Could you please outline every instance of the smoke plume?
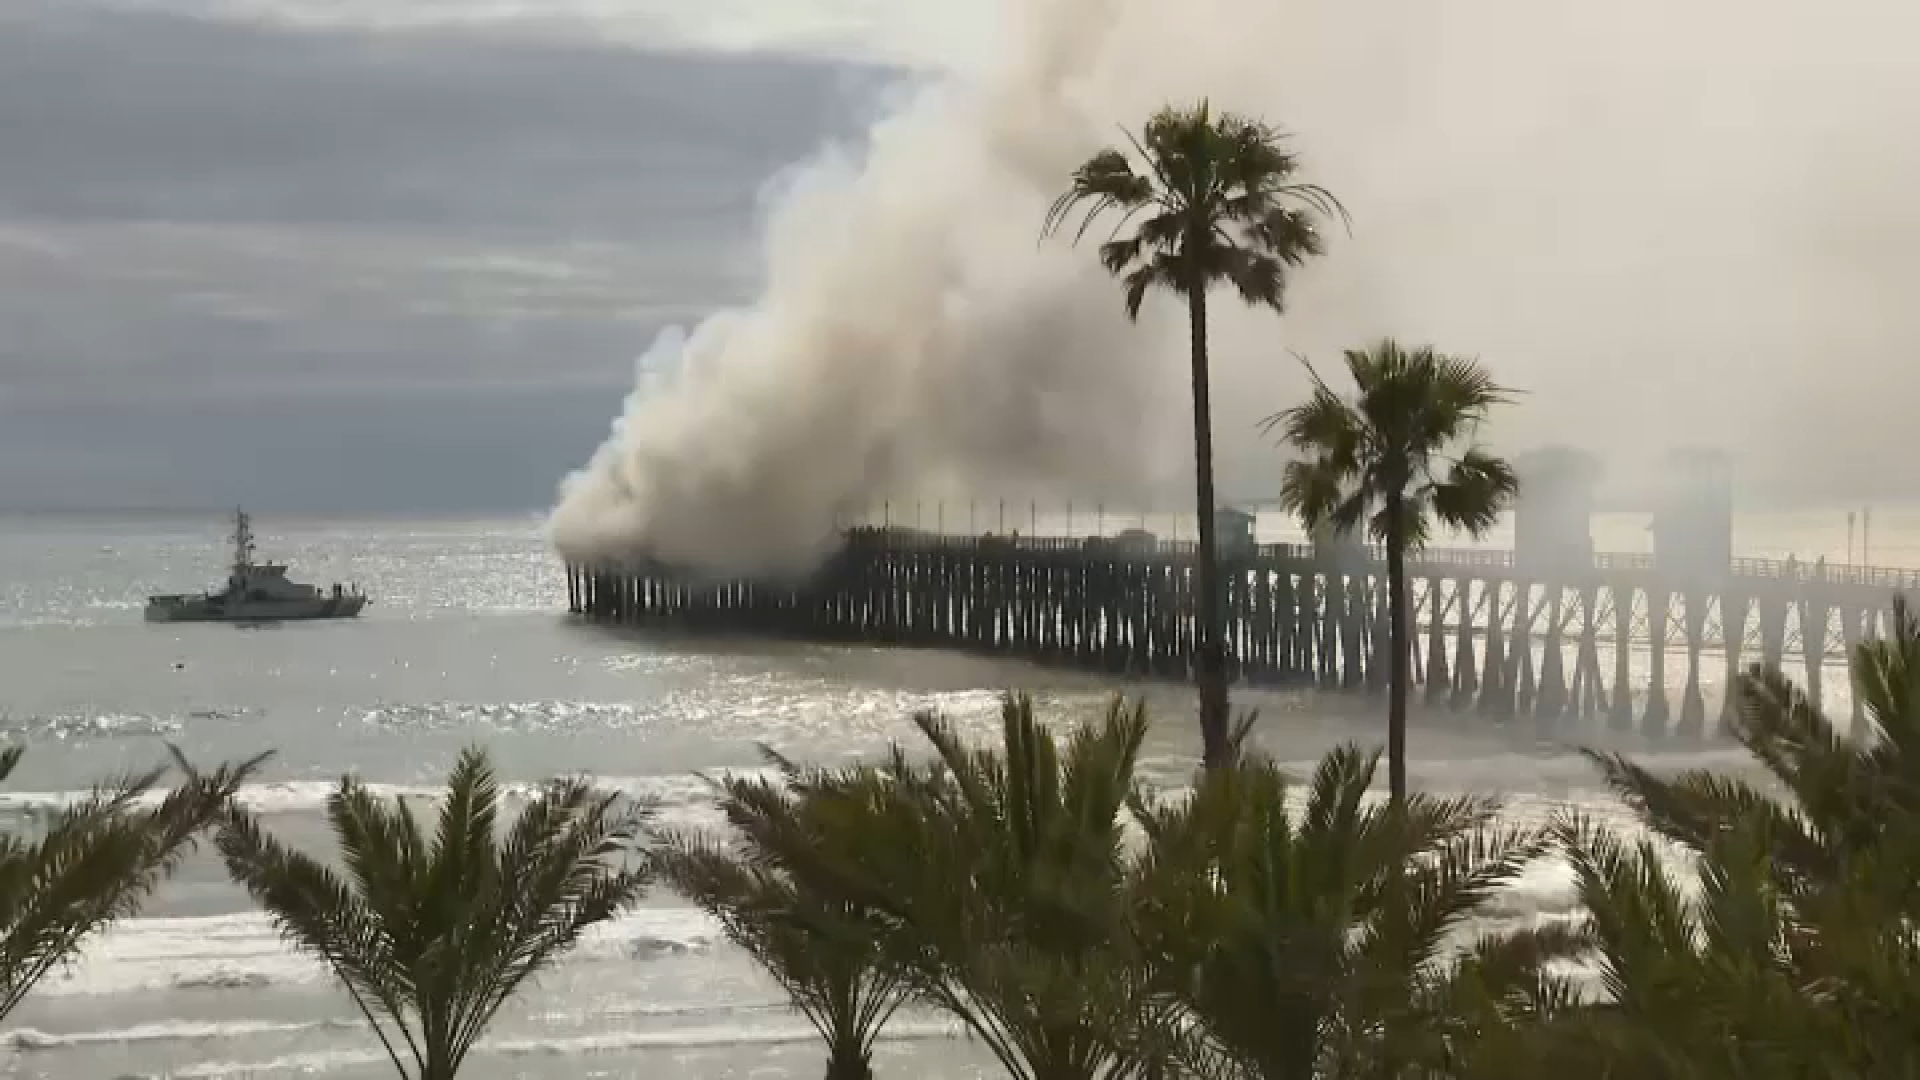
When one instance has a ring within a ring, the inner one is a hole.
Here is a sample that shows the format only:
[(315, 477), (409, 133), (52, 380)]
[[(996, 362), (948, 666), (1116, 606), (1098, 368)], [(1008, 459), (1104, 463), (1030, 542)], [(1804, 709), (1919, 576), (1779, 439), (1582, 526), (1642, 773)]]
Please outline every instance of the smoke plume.
[(1168, 504), (1190, 476), (1184, 343), (1176, 300), (1157, 300), (1131, 326), (1090, 248), (1037, 240), (1042, 211), (1080, 161), (1161, 104), (1205, 97), (1293, 130), (1307, 177), (1333, 187), (1353, 213), (1353, 232), (1296, 279), (1285, 320), (1215, 304), (1216, 433), (1224, 495), (1270, 496), (1278, 464), (1253, 422), (1299, 396), (1298, 349), (1331, 364), (1334, 351), (1386, 333), (1476, 355), (1527, 396), (1490, 433), (1504, 449), (1562, 440), (1600, 452), (1618, 482), (1641, 482), (1669, 444), (1719, 443), (1740, 455), (1746, 496), (1784, 498), (1824, 494), (1840, 461), (1867, 483), (1899, 473), (1856, 463), (1907, 421), (1920, 380), (1912, 364), (1887, 361), (1914, 339), (1920, 205), (1905, 196), (1920, 177), (1920, 80), (1906, 54), (1920, 34), (1920, 8), (1894, 0), (1575, 3), (1571, 0), (1385, 0), (1357, 5), (1293, 0), (1007, 0), (984, 61), (964, 55), (905, 94), (858, 147), (831, 148), (796, 172), (771, 204), (763, 240), (763, 290), (752, 304), (656, 342), (613, 436), (565, 486), (551, 522), (556, 547), (573, 558), (651, 553), (720, 570), (766, 572), (803, 567), (822, 550), (840, 509), (881, 499), (999, 493)]

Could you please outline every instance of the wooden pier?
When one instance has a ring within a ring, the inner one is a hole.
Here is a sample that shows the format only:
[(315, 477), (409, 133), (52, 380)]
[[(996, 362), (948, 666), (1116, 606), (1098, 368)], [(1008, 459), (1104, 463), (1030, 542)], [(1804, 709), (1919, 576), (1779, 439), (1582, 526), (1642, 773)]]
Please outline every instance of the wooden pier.
[[(1477, 711), (1503, 723), (1531, 722), (1547, 735), (1566, 722), (1590, 716), (1652, 738), (1699, 738), (1714, 730), (1702, 684), (1760, 661), (1789, 668), (1815, 696), (1858, 642), (1884, 632), (1895, 594), (1920, 588), (1920, 572), (1736, 558), (1718, 580), (1676, 579), (1646, 556), (1596, 555), (1590, 567), (1528, 568), (1504, 550), (1429, 550), (1409, 558), (1417, 693), (1430, 705)], [(1127, 676), (1186, 678), (1195, 642), (1194, 545), (1108, 538), (957, 537), (900, 529), (863, 527), (848, 531), (839, 552), (803, 582), (711, 581), (648, 560), (568, 567), (570, 610), (593, 621), (837, 642), (961, 649)], [(1318, 551), (1309, 546), (1244, 544), (1221, 553), (1228, 642), (1239, 680), (1256, 685), (1315, 684), (1327, 688), (1380, 693), (1386, 674), (1386, 570), (1379, 550)], [(1677, 711), (1669, 693), (1669, 663), (1685, 664)]]

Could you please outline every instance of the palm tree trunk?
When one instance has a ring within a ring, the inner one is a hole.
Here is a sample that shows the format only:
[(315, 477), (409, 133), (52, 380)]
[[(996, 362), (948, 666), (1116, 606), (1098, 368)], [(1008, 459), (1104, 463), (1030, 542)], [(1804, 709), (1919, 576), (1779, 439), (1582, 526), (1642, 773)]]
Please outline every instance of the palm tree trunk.
[(1192, 390), (1196, 476), (1196, 505), (1199, 539), (1196, 572), (1198, 635), (1199, 639), (1195, 665), (1204, 765), (1214, 768), (1228, 763), (1229, 702), (1226, 677), (1216, 533), (1205, 286), (1188, 291), (1191, 336)]
[(1388, 753), (1390, 797), (1395, 804), (1403, 803), (1407, 794), (1406, 731), (1410, 675), (1410, 630), (1407, 603), (1405, 557), (1406, 535), (1403, 517), (1405, 509), (1402, 498), (1396, 495), (1386, 499), (1387, 533), (1386, 537), (1391, 659), (1390, 666)]
[(836, 1044), (830, 1053), (824, 1080), (872, 1080), (873, 1075), (869, 1058), (855, 1046)]

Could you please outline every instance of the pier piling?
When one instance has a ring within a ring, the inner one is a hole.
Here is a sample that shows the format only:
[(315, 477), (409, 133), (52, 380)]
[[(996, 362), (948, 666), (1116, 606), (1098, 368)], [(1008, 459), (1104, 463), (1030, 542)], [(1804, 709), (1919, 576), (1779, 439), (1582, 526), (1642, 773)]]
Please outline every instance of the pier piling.
[[(1590, 569), (1517, 572), (1510, 552), (1428, 549), (1407, 560), (1412, 663), (1429, 706), (1475, 711), (1498, 725), (1525, 722), (1551, 738), (1573, 719), (1601, 717), (1614, 730), (1637, 728), (1650, 739), (1698, 739), (1709, 733), (1706, 672), (1721, 670), (1720, 696), (1748, 655), (1775, 666), (1799, 659), (1809, 693), (1818, 698), (1823, 669), (1882, 628), (1893, 594), (1920, 589), (1920, 573), (1735, 559), (1719, 585), (1676, 589), (1647, 556), (1595, 555)], [(1193, 544), (1109, 538), (959, 537), (896, 529), (857, 528), (845, 532), (841, 548), (810, 576), (798, 581), (715, 580), (647, 559), (567, 566), (567, 610), (592, 622), (835, 642), (966, 650), (1121, 676), (1187, 678), (1197, 638)], [(1223, 559), (1223, 598), (1233, 673), (1247, 685), (1303, 685), (1376, 694), (1385, 688), (1389, 661), (1388, 591), (1381, 551), (1318, 553), (1310, 545), (1245, 545)], [(1685, 649), (1678, 723), (1669, 723), (1668, 647)], [(1611, 687), (1603, 673), (1602, 651), (1612, 653)], [(1646, 689), (1637, 718), (1635, 686)]]

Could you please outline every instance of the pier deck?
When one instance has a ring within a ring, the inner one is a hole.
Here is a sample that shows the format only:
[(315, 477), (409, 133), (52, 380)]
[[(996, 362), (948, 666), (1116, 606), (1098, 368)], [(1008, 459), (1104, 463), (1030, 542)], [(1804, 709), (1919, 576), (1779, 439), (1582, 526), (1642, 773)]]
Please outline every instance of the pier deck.
[[(1415, 628), (1414, 676), (1425, 702), (1509, 720), (1527, 716), (1547, 732), (1573, 717), (1604, 717), (1609, 726), (1655, 737), (1699, 738), (1710, 730), (1702, 676), (1726, 678), (1754, 661), (1790, 666), (1813, 696), (1856, 644), (1887, 629), (1893, 596), (1920, 588), (1920, 572), (1752, 559), (1734, 559), (1723, 575), (1671, 575), (1646, 556), (1601, 554), (1587, 566), (1530, 566), (1497, 549), (1429, 549), (1408, 559)], [(849, 530), (839, 551), (801, 582), (712, 581), (649, 560), (568, 566), (570, 610), (595, 621), (842, 642), (963, 649), (1134, 677), (1186, 677), (1196, 640), (1193, 543), (959, 535), (866, 527)], [(1246, 545), (1222, 550), (1228, 644), (1238, 679), (1254, 684), (1301, 684), (1376, 693), (1385, 686), (1387, 588), (1381, 551), (1358, 547), (1322, 553), (1307, 545)], [(1675, 715), (1668, 678), (1669, 662), (1686, 665)]]

